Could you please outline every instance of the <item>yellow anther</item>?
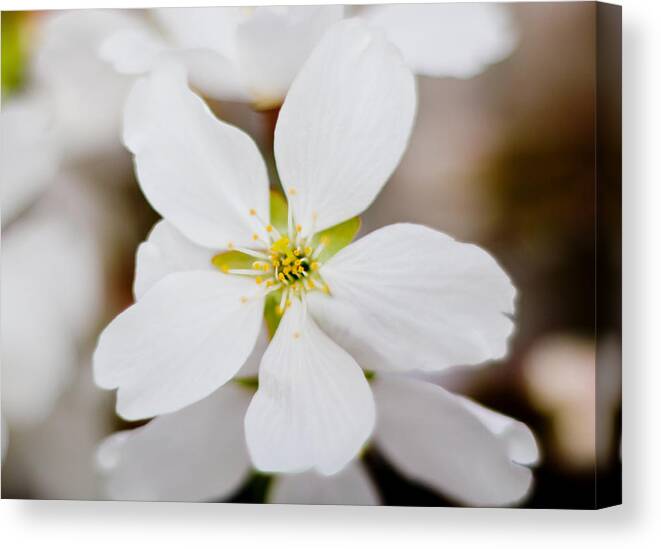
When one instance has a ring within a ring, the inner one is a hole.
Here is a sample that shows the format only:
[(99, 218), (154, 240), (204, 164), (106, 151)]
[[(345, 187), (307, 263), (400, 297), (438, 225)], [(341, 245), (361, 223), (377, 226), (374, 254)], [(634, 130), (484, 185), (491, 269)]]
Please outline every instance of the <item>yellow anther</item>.
[(221, 265), (221, 271), (224, 273), (228, 273), (229, 269), (229, 266), (225, 264)]
[(290, 307), (292, 302), (290, 301), (292, 300), (287, 299), (285, 307), (288, 308)]
[(255, 279), (255, 281), (258, 285), (262, 283), (263, 281), (262, 277), (258, 276)]
[(251, 216), (255, 216), (257, 212), (256, 211), (256, 210), (251, 208), (249, 211), (249, 212)]
[(271, 233), (273, 230), (273, 226), (271, 225), (267, 225), (266, 227), (266, 231), (269, 233)]
[(255, 233), (252, 236), (253, 241), (255, 241), (259, 240), (259, 235)]
[(319, 263), (317, 262), (312, 262), (312, 264), (310, 266), (311, 270), (316, 271), (317, 271), (319, 267)]
[(281, 315), (283, 314), (282, 308), (278, 305), (275, 308), (275, 310), (276, 314)]
[(296, 232), (299, 233), (302, 231), (302, 226), (299, 224), (297, 224), (295, 228), (296, 228)]
[(309, 247), (305, 247), (304, 251), (304, 255), (307, 256), (308, 256), (312, 254), (312, 248), (308, 246)]
[(328, 285), (326, 284), (324, 284), (322, 288), (322, 290), (326, 295), (330, 294), (330, 289)]

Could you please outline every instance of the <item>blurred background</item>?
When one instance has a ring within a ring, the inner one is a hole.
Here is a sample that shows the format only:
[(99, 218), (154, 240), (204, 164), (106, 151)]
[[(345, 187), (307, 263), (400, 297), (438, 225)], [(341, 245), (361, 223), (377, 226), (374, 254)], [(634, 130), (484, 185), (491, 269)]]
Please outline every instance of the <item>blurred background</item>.
[[(599, 108), (600, 134), (600, 149), (595, 157), (595, 88), (598, 75), (595, 5), (589, 3), (510, 4), (519, 43), (511, 56), (470, 80), (419, 77), (419, 112), (411, 143), (396, 173), (363, 218), (363, 233), (400, 220), (421, 223), (482, 246), (498, 259), (519, 290), (516, 330), (508, 360), (478, 370), (444, 375), (436, 381), (531, 426), (543, 455), (526, 507), (584, 508), (594, 506), (596, 477), (605, 502), (618, 499), (620, 492), (620, 330), (619, 95), (606, 93)], [(70, 30), (53, 20), (58, 13), (10, 12), (2, 14), (2, 415), (3, 445), (2, 498), (103, 499), (102, 485), (94, 466), (94, 449), (107, 434), (130, 426), (114, 415), (114, 396), (93, 386), (90, 357), (101, 328), (132, 301), (134, 251), (158, 218), (142, 196), (133, 175), (130, 157), (118, 141), (121, 103), (131, 81), (100, 61), (94, 52), (105, 28), (85, 28), (71, 49)], [(386, 505), (453, 505), (438, 494), (406, 480), (372, 449), (364, 459)], [(242, 103), (209, 102), (220, 117), (249, 131), (269, 159), (275, 112), (257, 111)], [(256, 474), (232, 501), (261, 501), (269, 478)], [(46, 103), (55, 122), (46, 128), (38, 110)], [(607, 171), (596, 194), (596, 157)], [(18, 190), (5, 187), (10, 177), (25, 182)]]

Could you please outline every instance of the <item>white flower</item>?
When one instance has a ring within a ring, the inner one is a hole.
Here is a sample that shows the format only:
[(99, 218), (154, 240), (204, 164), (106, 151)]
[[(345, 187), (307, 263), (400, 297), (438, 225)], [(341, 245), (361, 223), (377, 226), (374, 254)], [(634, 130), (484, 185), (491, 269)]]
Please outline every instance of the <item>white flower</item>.
[[(532, 475), (524, 465), (534, 464), (538, 456), (535, 438), (525, 425), (423, 381), (390, 376), (377, 379), (371, 384), (376, 396), (378, 417), (374, 440), (376, 446), (401, 473), (462, 504), (475, 505), (509, 505), (522, 500), (531, 485)], [(251, 468), (243, 432), (243, 421), (253, 390), (245, 386), (229, 383), (207, 398), (180, 411), (158, 417), (145, 426), (111, 435), (99, 446), (97, 461), (103, 473), (105, 494), (112, 499), (161, 501), (165, 500), (190, 501), (224, 500), (230, 498), (248, 478)], [(353, 460), (339, 474), (326, 476), (311, 472), (276, 476), (267, 492), (267, 501), (274, 503), (376, 505), (382, 500), (360, 460)], [(248, 362), (256, 367), (265, 343), (260, 341)]]
[[(203, 102), (188, 90), (184, 73), (169, 65), (136, 84), (127, 104), (124, 139), (134, 154), (139, 183), (151, 204), (164, 217), (138, 252), (137, 303), (114, 320), (102, 334), (95, 354), (95, 380), (106, 389), (119, 388), (117, 411), (129, 420), (173, 412), (203, 398), (231, 379), (252, 351), (260, 329), (266, 294), (280, 292), (284, 315), (259, 367), (259, 388), (246, 413), (246, 436), (251, 457), (258, 470), (289, 472), (313, 468), (324, 474), (336, 473), (353, 458), (372, 432), (375, 416), (373, 395), (360, 367), (376, 371), (433, 370), (501, 358), (506, 352), (515, 292), (506, 274), (486, 252), (425, 227), (402, 223), (377, 230), (327, 259), (324, 248), (333, 246), (317, 234), (362, 212), (373, 200), (394, 169), (405, 149), (415, 115), (415, 82), (397, 50), (358, 20), (348, 20), (333, 27), (315, 49), (292, 85), (280, 113), (275, 133), (275, 157), (289, 201), (289, 234), (281, 234), (270, 221), (268, 184), (265, 167), (253, 142), (243, 132), (215, 119)], [(255, 262), (248, 269), (223, 269), (223, 253), (230, 249)]]
[(223, 99), (252, 101), (264, 107), (280, 103), (300, 67), (327, 29), (343, 17), (343, 6), (276, 6), (272, 7), (175, 8), (155, 9), (149, 12), (156, 24), (120, 31), (109, 37), (101, 46), (100, 55), (111, 63), (119, 73), (138, 74), (148, 72), (164, 56), (175, 58), (188, 68), (190, 81), (209, 95)]
[(89, 335), (99, 309), (100, 265), (94, 242), (66, 212), (48, 212), (45, 207), (22, 217), (2, 232), (1, 297), (0, 301), (2, 340), (2, 414), (12, 428), (32, 425), (45, 419), (73, 377), (78, 363), (78, 347), (84, 337)]
[[(119, 31), (108, 38), (101, 46), (101, 56), (112, 63), (119, 73), (138, 74), (149, 72), (162, 56), (174, 57), (188, 68), (190, 81), (206, 94), (216, 98), (250, 101), (261, 107), (279, 105), (301, 66), (328, 28), (354, 9), (337, 6), (289, 6), (242, 8), (180, 8), (150, 10), (156, 24)], [(371, 24), (384, 30), (389, 38), (402, 52), (411, 69), (418, 74), (433, 76), (471, 77), (480, 72), (488, 65), (506, 57), (514, 47), (516, 39), (507, 11), (501, 6), (489, 4), (393, 5), (361, 8), (359, 15)]]
[(78, 344), (88, 335), (99, 311), (100, 265), (93, 237), (81, 228), (81, 198), (74, 189), (73, 177), (60, 171), (63, 151), (51, 124), (52, 114), (43, 98), (31, 94), (5, 102), (0, 117), (0, 197), (2, 201), (2, 252), (0, 305), (2, 329), (2, 417), (13, 428), (33, 425), (45, 419), (71, 380), (78, 361)]
[(614, 335), (604, 337), (598, 346), (593, 339), (580, 337), (570, 334), (558, 333), (542, 337), (528, 352), (523, 362), (525, 387), (532, 405), (547, 418), (550, 429), (550, 444), (553, 457), (558, 465), (567, 468), (588, 470), (594, 468), (596, 463), (606, 463), (610, 457), (616, 432), (615, 424), (621, 400), (620, 346)]
[(460, 78), (469, 78), (477, 75), (490, 65), (504, 59), (513, 51), (518, 39), (507, 7), (497, 3), (450, 3), (429, 4), (391, 4), (370, 6), (361, 14), (372, 26), (384, 29), (389, 40), (399, 48), (410, 68), (417, 74), (435, 77), (449, 76)]
[(0, 113), (0, 195), (3, 226), (12, 220), (26, 208), (45, 190), (55, 177), (60, 161), (61, 153), (49, 123), (49, 114), (47, 106), (36, 97), (24, 97), (17, 100), (6, 101)]
[(128, 14), (112, 10), (100, 10), (86, 9), (44, 14), (37, 20), (36, 47), (30, 66), (29, 85), (34, 94), (38, 95), (49, 111), (49, 120), (60, 148), (71, 158), (77, 160), (81, 158), (113, 152), (121, 152), (119, 139), (122, 109), (133, 79), (124, 75), (120, 75), (98, 57), (98, 50), (103, 40), (120, 29), (136, 28), (140, 23)]

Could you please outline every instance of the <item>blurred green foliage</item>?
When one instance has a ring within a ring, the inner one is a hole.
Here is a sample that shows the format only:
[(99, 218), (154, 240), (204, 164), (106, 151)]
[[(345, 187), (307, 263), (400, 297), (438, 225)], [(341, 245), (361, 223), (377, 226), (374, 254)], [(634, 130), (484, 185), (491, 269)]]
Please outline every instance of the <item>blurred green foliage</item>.
[(22, 87), (25, 79), (28, 46), (27, 33), (28, 14), (24, 12), (2, 12), (1, 17), (1, 23), (0, 27), (1, 35), (1, 85), (2, 98), (5, 99)]

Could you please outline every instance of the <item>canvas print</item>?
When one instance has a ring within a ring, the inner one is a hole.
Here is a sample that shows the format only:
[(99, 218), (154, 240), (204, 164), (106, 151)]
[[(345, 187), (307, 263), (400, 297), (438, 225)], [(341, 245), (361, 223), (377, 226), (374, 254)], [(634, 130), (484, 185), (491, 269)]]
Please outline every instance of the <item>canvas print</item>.
[(597, 3), (463, 3), (25, 11), (2, 13), (1, 195), (2, 498), (359, 505), (596, 508), (620, 503), (621, 486), (620, 8)]

